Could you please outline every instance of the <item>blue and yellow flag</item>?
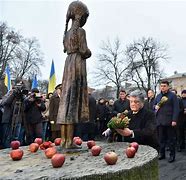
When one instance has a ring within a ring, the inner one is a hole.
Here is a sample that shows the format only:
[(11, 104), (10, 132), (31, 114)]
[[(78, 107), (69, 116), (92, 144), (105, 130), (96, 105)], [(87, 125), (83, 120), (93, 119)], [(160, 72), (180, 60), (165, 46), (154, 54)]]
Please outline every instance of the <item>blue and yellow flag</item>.
[(12, 86), (11, 88), (11, 82), (10, 73), (8, 65), (5, 70), (5, 77), (4, 81), (6, 88), (7, 86), (8, 91), (11, 90)]
[(38, 88), (38, 86), (37, 75), (35, 75), (32, 82), (32, 86), (31, 89)]
[(56, 79), (55, 72), (54, 63), (52, 59), (52, 62), (50, 74), (48, 88), (48, 93), (53, 93), (53, 92), (55, 89), (56, 83)]

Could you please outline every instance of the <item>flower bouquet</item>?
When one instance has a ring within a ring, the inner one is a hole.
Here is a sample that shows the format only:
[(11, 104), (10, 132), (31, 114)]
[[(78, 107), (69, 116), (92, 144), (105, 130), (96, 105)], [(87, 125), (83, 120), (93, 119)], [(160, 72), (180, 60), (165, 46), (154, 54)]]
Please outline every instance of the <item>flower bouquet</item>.
[(127, 115), (128, 113), (128, 111), (125, 111), (121, 113), (118, 113), (118, 115), (112, 118), (111, 119), (108, 123), (107, 126), (108, 128), (113, 129), (123, 129), (128, 127), (130, 119), (129, 119)]
[(157, 105), (159, 108), (163, 106), (168, 100), (168, 97), (164, 96), (163, 96), (160, 101)]

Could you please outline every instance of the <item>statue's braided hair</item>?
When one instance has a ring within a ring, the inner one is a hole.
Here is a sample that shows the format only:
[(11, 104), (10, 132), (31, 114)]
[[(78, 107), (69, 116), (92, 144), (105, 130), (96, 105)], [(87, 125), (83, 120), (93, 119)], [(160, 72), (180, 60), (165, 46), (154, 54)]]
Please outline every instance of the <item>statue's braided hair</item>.
[[(79, 42), (78, 44), (78, 36), (77, 31), (80, 26), (80, 21), (83, 15), (86, 14), (88, 15), (89, 13), (87, 6), (80, 1), (75, 1), (73, 2), (69, 5), (69, 6), (66, 17), (66, 21), (64, 34), (63, 41), (64, 43), (64, 39), (68, 29), (68, 23), (70, 19), (74, 20), (73, 29), (73, 37), (74, 37), (72, 42), (74, 46), (78, 46)], [(66, 52), (65, 48), (64, 51), (65, 52)]]

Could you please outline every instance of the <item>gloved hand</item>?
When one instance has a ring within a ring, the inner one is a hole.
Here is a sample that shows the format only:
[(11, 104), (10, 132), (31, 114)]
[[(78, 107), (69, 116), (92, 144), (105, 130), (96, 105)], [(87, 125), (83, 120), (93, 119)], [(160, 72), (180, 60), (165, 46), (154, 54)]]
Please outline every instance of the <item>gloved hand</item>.
[(111, 129), (109, 128), (103, 132), (102, 135), (108, 137), (111, 133)]
[(54, 121), (50, 121), (51, 124), (54, 124)]

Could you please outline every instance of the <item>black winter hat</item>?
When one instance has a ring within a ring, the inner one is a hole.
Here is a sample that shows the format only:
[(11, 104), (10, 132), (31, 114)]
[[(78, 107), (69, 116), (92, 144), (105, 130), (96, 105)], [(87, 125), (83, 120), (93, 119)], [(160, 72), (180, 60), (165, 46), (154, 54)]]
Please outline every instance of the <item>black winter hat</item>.
[(182, 90), (181, 94), (186, 94), (186, 90)]

